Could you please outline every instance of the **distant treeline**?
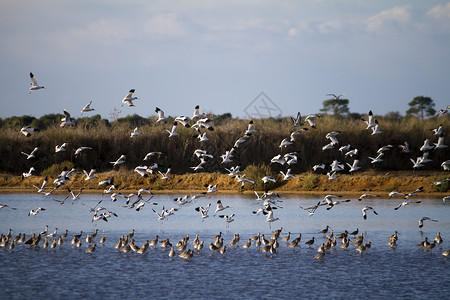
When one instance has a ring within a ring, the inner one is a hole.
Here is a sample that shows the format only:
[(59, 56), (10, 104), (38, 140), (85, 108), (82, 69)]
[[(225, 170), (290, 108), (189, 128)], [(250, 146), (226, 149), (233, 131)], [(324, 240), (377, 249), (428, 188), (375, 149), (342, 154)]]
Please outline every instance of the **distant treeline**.
[[(302, 127), (309, 129), (296, 136), (294, 143), (286, 148), (280, 149), (280, 142), (300, 127), (293, 128), (290, 117), (280, 118), (254, 119), (254, 127), (257, 131), (248, 137), (247, 141), (236, 148), (234, 163), (222, 165), (220, 156), (233, 147), (237, 139), (243, 136), (250, 121), (234, 118), (229, 114), (209, 115), (214, 131), (207, 131), (208, 142), (200, 142), (197, 137), (198, 131), (178, 125), (179, 136), (169, 138), (166, 129), (171, 130), (173, 119), (169, 118), (163, 123), (156, 123), (155, 117), (145, 118), (135, 115), (110, 121), (103, 119), (98, 115), (76, 119), (77, 125), (69, 128), (60, 128), (62, 114), (53, 114), (37, 118), (28, 116), (0, 119), (0, 172), (20, 175), (32, 166), (36, 169), (35, 174), (51, 175), (49, 171), (60, 172), (61, 166), (75, 166), (78, 170), (96, 168), (98, 172), (112, 170), (111, 161), (116, 161), (123, 153), (127, 156), (126, 164), (120, 165), (122, 169), (133, 170), (136, 166), (156, 163), (160, 166), (159, 170), (164, 171), (170, 166), (174, 173), (194, 172), (191, 167), (198, 165), (200, 161), (193, 153), (197, 149), (204, 149), (215, 158), (207, 160), (204, 171), (213, 172), (225, 172), (224, 168), (240, 164), (242, 170), (251, 165), (270, 165), (274, 175), (288, 167), (269, 163), (275, 155), (296, 152), (298, 157), (298, 164), (292, 166), (292, 172), (297, 173), (310, 171), (313, 165), (324, 163), (328, 165), (334, 160), (344, 163), (352, 163), (355, 157), (346, 157), (338, 151), (339, 147), (349, 144), (358, 150), (358, 156), (362, 169), (393, 170), (413, 170), (411, 160), (423, 155), (419, 149), (427, 137), (431, 143), (436, 143), (438, 138), (432, 130), (442, 125), (444, 134), (450, 132), (450, 124), (448, 116), (423, 120), (413, 117), (390, 118), (389, 116), (375, 116), (383, 133), (371, 136), (372, 131), (366, 129), (366, 124), (357, 116), (338, 118), (331, 115), (323, 115), (316, 120), (317, 130), (306, 124)], [(424, 170), (439, 170), (443, 161), (450, 159), (449, 147), (430, 151), (431, 162), (425, 164)], [(382, 162), (372, 166), (368, 157), (375, 157), (379, 148), (389, 144), (394, 146), (384, 156)], [(324, 137), (330, 131), (339, 131), (338, 142), (334, 149), (321, 150), (330, 141)], [(19, 130), (26, 125), (40, 130), (26, 137)], [(162, 155), (157, 156), (148, 161), (142, 161), (146, 154), (153, 151), (161, 151)], [(60, 153), (55, 153), (55, 146), (68, 142), (68, 150)], [(30, 153), (35, 147), (39, 147), (35, 158), (28, 160), (22, 152)], [(411, 153), (403, 153), (399, 147), (406, 141), (410, 144)], [(92, 147), (76, 157), (74, 153), (77, 148), (83, 146)], [(142, 135), (131, 138), (130, 133), (136, 126)]]

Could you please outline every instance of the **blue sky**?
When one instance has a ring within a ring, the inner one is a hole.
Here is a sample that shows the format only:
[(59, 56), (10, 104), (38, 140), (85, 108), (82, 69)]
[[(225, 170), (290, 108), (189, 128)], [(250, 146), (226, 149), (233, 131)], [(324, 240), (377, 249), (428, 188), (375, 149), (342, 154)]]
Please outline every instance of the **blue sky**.
[[(37, 117), (51, 113), (61, 113), (66, 108), (74, 117), (79, 117), (81, 108), (91, 100), (95, 112), (108, 119), (114, 108), (121, 109), (121, 116), (137, 113), (144, 117), (154, 116), (156, 105), (172, 116), (192, 114), (194, 106), (199, 104), (202, 111), (220, 114), (230, 112), (233, 116), (245, 118), (261, 105), (260, 99), (254, 99), (263, 92), (277, 109), (271, 112), (285, 116), (320, 112), (327, 93), (343, 93), (350, 101), (350, 112), (384, 114), (395, 110), (404, 114), (414, 96), (424, 95), (434, 99), (436, 111), (450, 103), (450, 1), (373, 1), (351, 0), (332, 1), (318, 0), (267, 1), (263, 0), (171, 1), (118, 0), (114, 1), (69, 1), (47, 0), (34, 1), (16, 0), (0, 2), (0, 117), (31, 115)], [(131, 88), (137, 89), (135, 107), (121, 107), (121, 100)], [(28, 93), (30, 70), (46, 89)], [(267, 115), (261, 107), (260, 116)]]

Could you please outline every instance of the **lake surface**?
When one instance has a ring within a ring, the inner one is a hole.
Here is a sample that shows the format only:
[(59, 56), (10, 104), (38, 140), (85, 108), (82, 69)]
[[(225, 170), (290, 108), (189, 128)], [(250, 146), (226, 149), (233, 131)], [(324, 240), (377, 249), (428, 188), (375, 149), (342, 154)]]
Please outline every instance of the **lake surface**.
[[(450, 261), (440, 253), (450, 248), (450, 205), (443, 205), (442, 198), (430, 199), (413, 198), (422, 202), (393, 210), (402, 199), (375, 198), (359, 201), (355, 198), (350, 202), (337, 205), (330, 210), (320, 207), (312, 217), (298, 207), (316, 204), (325, 195), (315, 196), (283, 195), (273, 216), (280, 219), (269, 224), (263, 214), (252, 214), (263, 204), (252, 195), (234, 195), (214, 194), (181, 206), (172, 199), (184, 195), (158, 194), (140, 211), (123, 207), (125, 200), (111, 201), (109, 197), (95, 194), (84, 194), (74, 203), (69, 199), (62, 205), (44, 196), (33, 194), (1, 194), (0, 204), (6, 204), (18, 210), (0, 209), (0, 233), (6, 234), (9, 228), (13, 229), (12, 235), (39, 233), (48, 225), (49, 234), (57, 226), (58, 235), (69, 229), (69, 236), (63, 245), (54, 249), (42, 249), (42, 240), (39, 247), (33, 248), (18, 243), (14, 249), (0, 248), (0, 288), (3, 299), (96, 298), (112, 299), (142, 297), (156, 299), (185, 299), (248, 298), (252, 299), (319, 298), (361, 298), (378, 299), (382, 298), (413, 299), (428, 297), (432, 299), (445, 299), (450, 293)], [(189, 248), (193, 249), (192, 242), (197, 233), (205, 243), (205, 248), (188, 260), (168, 256), (169, 250), (161, 247), (149, 248), (145, 254), (123, 253), (114, 248), (121, 235), (129, 234), (134, 228), (136, 245), (140, 246), (147, 240), (152, 240), (157, 233), (161, 240), (168, 238), (174, 244), (186, 235), (190, 235)], [(337, 233), (358, 230), (365, 233), (365, 242), (370, 241), (373, 246), (360, 255), (351, 244), (347, 250), (337, 247), (330, 249), (322, 259), (314, 259), (319, 245), (326, 240), (325, 235), (317, 233), (328, 225)], [(253, 245), (247, 250), (241, 247), (248, 239), (259, 232), (270, 239), (273, 230), (283, 227), (280, 239), (291, 231), (291, 240), (302, 233), (302, 241), (294, 250), (281, 241), (276, 254), (264, 254)], [(93, 213), (88, 209), (103, 199), (100, 205), (118, 214), (105, 221), (91, 222)], [(213, 213), (218, 199), (231, 207), (218, 214), (235, 214), (234, 221), (228, 224)], [(432, 242), (439, 231), (445, 242), (426, 252), (416, 245), (427, 237)], [(207, 247), (221, 231), (227, 250), (223, 256)], [(84, 253), (88, 246), (85, 242), (86, 233), (92, 233), (97, 228), (100, 232), (94, 240), (98, 247), (93, 254)], [(173, 207), (179, 210), (161, 222), (152, 210), (161, 211), (163, 206), (167, 209)], [(212, 203), (208, 218), (203, 219), (194, 208)], [(70, 237), (83, 231), (81, 248), (70, 245)], [(396, 229), (399, 237), (396, 249), (391, 249), (386, 243)], [(361, 209), (367, 205), (373, 207), (378, 215), (369, 211), (367, 220), (363, 220)], [(236, 232), (242, 237), (237, 247), (227, 245)], [(418, 228), (418, 220), (425, 215), (439, 222), (424, 221), (424, 228)], [(39, 207), (47, 209), (34, 216), (27, 216), (28, 212)], [(311, 248), (303, 243), (313, 237), (318, 239)], [(99, 241), (101, 234), (106, 234), (106, 243), (100, 246)], [(55, 195), (55, 199), (63, 199), (62, 195)]]

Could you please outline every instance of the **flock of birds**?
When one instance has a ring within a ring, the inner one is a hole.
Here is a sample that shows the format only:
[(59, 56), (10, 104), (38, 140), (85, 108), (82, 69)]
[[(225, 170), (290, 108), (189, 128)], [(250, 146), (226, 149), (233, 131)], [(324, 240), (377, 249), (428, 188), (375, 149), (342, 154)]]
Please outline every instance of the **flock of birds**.
[[(291, 167), (299, 162), (296, 151), (283, 154), (283, 151), (295, 142), (296, 137), (310, 129), (302, 126), (307, 124), (314, 130), (320, 115), (312, 114), (303, 118), (299, 112), (296, 118), (292, 118), (292, 125), (295, 130), (286, 138), (282, 140), (279, 147), (281, 153), (273, 157), (269, 163), (282, 165), (287, 169), (280, 172), (282, 180), (286, 181), (296, 178)], [(105, 188), (103, 194), (109, 194), (112, 202), (124, 201), (121, 207), (141, 211), (146, 204), (159, 205), (152, 201), (153, 195), (149, 188), (141, 188), (135, 193), (126, 194), (116, 191), (113, 179), (100, 179), (96, 177), (96, 169), (83, 170), (84, 181), (99, 180), (98, 185)], [(245, 185), (255, 185), (254, 181), (247, 178), (242, 173), (239, 165), (234, 165), (240, 149), (257, 130), (251, 120), (243, 135), (236, 140), (233, 146), (222, 155), (220, 163), (228, 173), (243, 189)], [(166, 129), (169, 139), (178, 135), (177, 129), (179, 124), (197, 130), (197, 137), (203, 146), (209, 140), (206, 133), (214, 131), (211, 120), (201, 113), (198, 104), (194, 109), (193, 117), (180, 116), (175, 118), (171, 129)], [(61, 199), (52, 194), (55, 190), (60, 189), (77, 174), (77, 170), (64, 168), (53, 181), (53, 187), (47, 191), (49, 178), (45, 178), (40, 186), (33, 185), (39, 194), (46, 196), (62, 205), (69, 199), (74, 203), (80, 200), (83, 188), (77, 193), (66, 187), (68, 194)], [(278, 220), (274, 215), (274, 210), (282, 208), (279, 203), (281, 198), (277, 193), (267, 191), (260, 196), (255, 190), (256, 199), (261, 203), (261, 207), (252, 213), (256, 215), (262, 214), (266, 217), (265, 221), (270, 224)], [(187, 204), (218, 191), (218, 184), (205, 186), (207, 191), (194, 195), (186, 195), (173, 200), (179, 206), (168, 209), (164, 207), (160, 210), (151, 209), (159, 220), (164, 221)], [(438, 142), (433, 143), (427, 138), (420, 150), (424, 154), (412, 161), (414, 170), (420, 168), (430, 161), (429, 152), (448, 147), (444, 143), (444, 133), (441, 126), (433, 130)], [(341, 195), (325, 195), (324, 199), (308, 207), (299, 206), (312, 217), (321, 206), (329, 210), (337, 205), (351, 201), (351, 199), (340, 200)], [(101, 200), (93, 207), (84, 204), (92, 214), (92, 223), (96, 224), (100, 221), (108, 222), (111, 217), (118, 217), (118, 214), (101, 205)], [(158, 174), (163, 182), (171, 177), (171, 168), (161, 172), (157, 163), (149, 165), (139, 165), (133, 171), (145, 178), (152, 174)], [(249, 248), (253, 240), (256, 246), (263, 244), (262, 251), (275, 253), (281, 229), (274, 232), (273, 238), (267, 244), (263, 236), (248, 241), (242, 248)], [(339, 151), (346, 157), (355, 157), (352, 164), (347, 163), (349, 173), (360, 170), (358, 149), (350, 145), (339, 147)], [(392, 190), (388, 198), (400, 196), (404, 199), (393, 209), (397, 210), (411, 203), (421, 203), (411, 199), (424, 190), (420, 187), (408, 193)], [(131, 235), (121, 240), (118, 249), (124, 253), (129, 247), (133, 251), (143, 253), (148, 247), (157, 245), (158, 239), (146, 243), (141, 247), (135, 246)], [(346, 170), (345, 165), (336, 159), (329, 166), (325, 164), (315, 165), (312, 170), (331, 168), (327, 174), (330, 180), (337, 179), (337, 173)], [(193, 155), (199, 159), (198, 165), (192, 167), (193, 171), (204, 170), (209, 160), (215, 159), (212, 154), (203, 149), (196, 149)], [(227, 227), (234, 221), (235, 213), (226, 214), (222, 212), (230, 207), (217, 200), (214, 215), (223, 218)], [(47, 234), (47, 227), (43, 233), (36, 234), (24, 244), (38, 246), (41, 238), (45, 238), (44, 245), (48, 245), (50, 239), (56, 237), (56, 230), (51, 234)], [(362, 119), (374, 136), (383, 133), (371, 110), (367, 119)], [(339, 146), (339, 131), (328, 132), (325, 136), (330, 142), (322, 147), (322, 152)], [(14, 247), (15, 243), (23, 243), (24, 235), (11, 239), (11, 232), (2, 236), (1, 247)], [(336, 237), (331, 234), (319, 249), (319, 257), (324, 255), (329, 248), (336, 246)], [(373, 165), (381, 161), (384, 155), (393, 148), (393, 145), (387, 145), (380, 148), (374, 157), (369, 157)], [(77, 125), (68, 111), (64, 110), (64, 116), (59, 127), (63, 128)], [(134, 96), (135, 90), (131, 89), (122, 100), (122, 105), (134, 106), (134, 101), (138, 99)], [(210, 243), (210, 249), (224, 253), (226, 248), (223, 244), (223, 239), (219, 236), (214, 243)], [(202, 219), (208, 218), (211, 202), (205, 206), (195, 206), (195, 211), (199, 212)], [(185, 250), (189, 236), (181, 246), (177, 246), (181, 257), (188, 258), (192, 256), (194, 251)], [(356, 250), (362, 252), (370, 248), (370, 242), (363, 244), (364, 235), (360, 235)], [(30, 92), (45, 88), (38, 84), (34, 75), (30, 73), (31, 81)], [(378, 215), (374, 207), (365, 205), (362, 210), (362, 216), (365, 221), (369, 212)], [(125, 154), (111, 162), (112, 169), (126, 162), (127, 158)], [(158, 116), (157, 123), (163, 122), (168, 118), (162, 109), (156, 107), (155, 111)], [(150, 161), (163, 153), (153, 150), (144, 156), (143, 161)], [(79, 145), (74, 151), (75, 157), (93, 148)], [(35, 158), (39, 148), (35, 147), (30, 153), (22, 152), (28, 161)], [(55, 146), (55, 153), (69, 150), (68, 142)], [(46, 209), (42, 207), (29, 210), (28, 216), (35, 216)], [(24, 135), (29, 136), (38, 129), (25, 127), (20, 130)], [(265, 185), (271, 182), (277, 182), (278, 178), (271, 176), (261, 178)], [(347, 248), (350, 241), (346, 234), (341, 234), (343, 248)], [(423, 221), (438, 222), (430, 217), (424, 217), (419, 220), (419, 228), (423, 227)], [(91, 101), (82, 108), (81, 113), (92, 112)], [(300, 243), (301, 235), (287, 245), (294, 248)], [(130, 134), (130, 139), (142, 135), (136, 127)], [(50, 247), (55, 247), (64, 241), (64, 237), (52, 241)], [(404, 153), (410, 153), (409, 144), (406, 142), (400, 146)], [(28, 172), (23, 172), (22, 177), (29, 178), (35, 170), (32, 166)], [(441, 164), (443, 170), (450, 170), (450, 159)], [(380, 196), (373, 194), (363, 194), (357, 200)], [(450, 177), (432, 184), (439, 185), (448, 184)], [(437, 116), (447, 115), (450, 106), (446, 106)], [(17, 209), (6, 204), (0, 204), (0, 208)], [(96, 251), (94, 244), (87, 252)], [(232, 245), (236, 245), (239, 240), (239, 235), (235, 236), (236, 241)], [(444, 196), (443, 203), (450, 199), (450, 196)], [(315, 242), (314, 237), (307, 245), (311, 246)], [(329, 94), (337, 99), (342, 95)], [(289, 232), (283, 241), (289, 241)], [(198, 252), (198, 245), (194, 241), (194, 247)], [(77, 240), (75, 244), (80, 242), (81, 232)], [(90, 235), (91, 240), (96, 237), (97, 229), (94, 236)]]
[[(68, 237), (68, 230), (58, 236), (56, 227), (52, 233), (46, 225), (44, 230), (38, 233), (34, 233), (27, 238), (25, 233), (12, 237), (12, 228), (5, 234), (0, 234), (0, 248), (8, 248), (12, 252), (17, 245), (22, 246), (28, 246), (33, 249), (55, 250), (63, 248), (63, 244), (69, 244), (76, 249), (81, 249), (84, 242), (86, 246), (85, 253), (92, 253), (96, 251), (98, 245), (105, 246), (107, 236), (103, 234), (98, 240), (97, 235), (100, 230), (96, 229), (91, 233), (86, 234), (81, 231)], [(211, 255), (218, 253), (223, 257), (228, 249), (244, 249), (248, 252), (252, 249), (263, 252), (265, 256), (278, 254), (277, 249), (282, 245), (293, 250), (302, 246), (302, 234), (292, 234), (288, 232), (281, 238), (283, 227), (273, 231), (271, 238), (259, 232), (254, 237), (249, 237), (245, 243), (241, 243), (240, 235), (235, 233), (229, 243), (224, 241), (222, 232), (211, 238), (211, 242), (206, 241), (206, 245), (210, 250)], [(187, 234), (172, 245), (169, 238), (162, 239), (158, 234), (151, 240), (147, 239), (140, 247), (136, 244), (134, 228), (129, 234), (121, 235), (114, 247), (118, 252), (123, 253), (145, 254), (148, 249), (154, 249), (158, 248), (167, 250), (170, 258), (177, 256), (183, 259), (189, 259), (204, 252), (205, 240), (201, 240), (197, 233), (191, 245), (189, 241), (191, 235)], [(346, 250), (353, 246), (355, 251), (359, 252), (361, 255), (370, 249), (372, 245), (371, 241), (367, 241), (366, 234), (358, 229), (351, 232), (347, 231), (335, 234), (329, 225), (317, 233), (322, 236), (323, 242), (314, 236), (303, 243), (310, 249), (315, 245), (319, 245), (314, 259), (321, 259), (327, 254), (333, 253), (337, 247)], [(440, 250), (443, 240), (439, 231), (431, 243), (427, 237), (416, 246), (423, 248), (424, 252), (430, 252), (437, 246)], [(398, 232), (396, 231), (386, 239), (389, 239), (386, 243), (391, 250), (395, 250), (398, 242)], [(450, 254), (450, 250), (446, 250), (440, 253), (447, 258)]]

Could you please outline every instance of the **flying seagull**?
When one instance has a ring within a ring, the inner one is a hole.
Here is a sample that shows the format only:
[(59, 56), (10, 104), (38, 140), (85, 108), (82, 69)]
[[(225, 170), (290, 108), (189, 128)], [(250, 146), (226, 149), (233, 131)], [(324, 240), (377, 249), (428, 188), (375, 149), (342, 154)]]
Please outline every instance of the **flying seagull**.
[(94, 109), (89, 106), (92, 104), (92, 101), (91, 101), (83, 107), (81, 111), (81, 115), (82, 114), (85, 112), (95, 111), (94, 110)]
[(31, 93), (31, 92), (35, 90), (42, 89), (45, 87), (43, 86), (39, 86), (35, 77), (33, 73), (31, 72), (30, 71), (31, 85), (29, 89), (30, 91), (30, 95)]
[(133, 101), (134, 100), (138, 99), (137, 97), (133, 97), (133, 95), (135, 91), (135, 89), (131, 89), (128, 93), (122, 100), (122, 107), (125, 103), (126, 104), (129, 106), (134, 106)]

